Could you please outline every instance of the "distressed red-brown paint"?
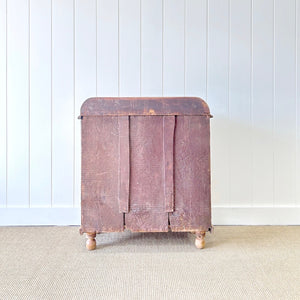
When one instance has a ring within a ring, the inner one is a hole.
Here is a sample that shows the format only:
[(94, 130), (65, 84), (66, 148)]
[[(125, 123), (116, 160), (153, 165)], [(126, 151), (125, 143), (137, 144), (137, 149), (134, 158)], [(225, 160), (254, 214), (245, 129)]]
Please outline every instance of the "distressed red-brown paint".
[(119, 129), (118, 133), (119, 141), (119, 145), (118, 150), (119, 148), (118, 158), (119, 162), (118, 175), (118, 189), (119, 211), (124, 213), (128, 213), (129, 209), (129, 191), (130, 169), (130, 162), (129, 155), (130, 157), (129, 144), (129, 116), (118, 116), (118, 125)]
[(173, 212), (174, 208), (174, 159), (173, 161), (174, 155), (174, 138), (175, 120), (176, 116), (164, 116), (163, 119), (163, 150), (162, 148), (163, 158), (164, 176), (163, 180), (164, 184), (165, 208), (165, 212)]
[(80, 232), (105, 232), (122, 231), (126, 228), (132, 231), (152, 232), (169, 231), (186, 231), (197, 232), (211, 230), (210, 169), (210, 139), (209, 120), (211, 116), (208, 106), (202, 99), (193, 97), (141, 98), (127, 98), (91, 98), (84, 102), (81, 109), (82, 129), (82, 189), (81, 198), (82, 217)]

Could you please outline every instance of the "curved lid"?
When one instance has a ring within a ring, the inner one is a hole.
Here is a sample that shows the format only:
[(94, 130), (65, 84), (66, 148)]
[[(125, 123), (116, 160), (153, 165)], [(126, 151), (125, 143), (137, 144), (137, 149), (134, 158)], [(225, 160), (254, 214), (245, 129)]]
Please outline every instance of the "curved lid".
[(82, 104), (81, 108), (80, 117), (87, 116), (108, 116), (131, 115), (194, 115), (207, 116), (211, 117), (208, 105), (201, 98), (193, 97), (100, 97), (96, 98), (89, 98)]

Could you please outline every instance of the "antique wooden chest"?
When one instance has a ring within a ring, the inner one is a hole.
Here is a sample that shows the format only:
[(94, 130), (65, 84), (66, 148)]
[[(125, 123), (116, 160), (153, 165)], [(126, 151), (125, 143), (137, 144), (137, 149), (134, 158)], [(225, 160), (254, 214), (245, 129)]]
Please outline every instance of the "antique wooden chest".
[(89, 98), (81, 106), (82, 150), (81, 223), (80, 234), (86, 233), (88, 238), (86, 245), (88, 250), (96, 249), (96, 233), (109, 232), (118, 232), (128, 229), (134, 232), (158, 232), (177, 231), (192, 232), (196, 234), (196, 239), (195, 243), (198, 248), (203, 248), (205, 233), (211, 229), (210, 164), (210, 112), (208, 106), (202, 99), (193, 97), (131, 98)]

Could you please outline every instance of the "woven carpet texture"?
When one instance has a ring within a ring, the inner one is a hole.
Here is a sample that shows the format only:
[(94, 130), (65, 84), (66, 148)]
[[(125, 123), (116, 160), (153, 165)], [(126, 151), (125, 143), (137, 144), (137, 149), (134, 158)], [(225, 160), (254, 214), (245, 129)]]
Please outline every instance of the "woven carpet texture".
[(186, 299), (265, 299), (300, 299), (300, 226), (217, 226), (213, 234), (207, 234), (205, 249), (201, 250), (194, 248), (194, 235), (187, 233), (132, 233), (126, 231), (122, 233), (109, 233), (97, 235), (97, 249), (89, 252), (85, 248), (85, 237), (79, 235), (77, 226), (71, 227), (0, 227), (0, 299), (40, 299), (139, 299)]

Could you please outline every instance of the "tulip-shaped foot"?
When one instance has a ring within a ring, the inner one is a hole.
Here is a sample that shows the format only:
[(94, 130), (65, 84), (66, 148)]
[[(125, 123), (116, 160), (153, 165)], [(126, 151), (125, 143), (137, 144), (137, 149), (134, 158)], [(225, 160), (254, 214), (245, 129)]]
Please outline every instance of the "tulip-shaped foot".
[(92, 250), (96, 249), (96, 243), (95, 236), (96, 238), (96, 233), (86, 233), (88, 240), (86, 242), (86, 247), (88, 250)]
[(205, 236), (206, 232), (205, 231), (201, 231), (196, 233), (195, 246), (199, 249), (203, 249), (205, 246)]

